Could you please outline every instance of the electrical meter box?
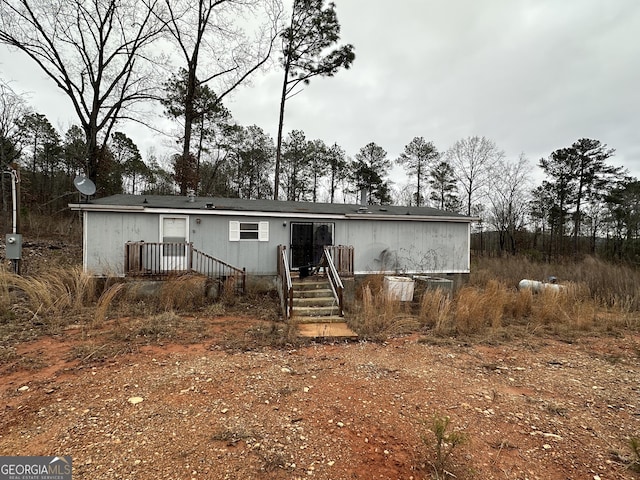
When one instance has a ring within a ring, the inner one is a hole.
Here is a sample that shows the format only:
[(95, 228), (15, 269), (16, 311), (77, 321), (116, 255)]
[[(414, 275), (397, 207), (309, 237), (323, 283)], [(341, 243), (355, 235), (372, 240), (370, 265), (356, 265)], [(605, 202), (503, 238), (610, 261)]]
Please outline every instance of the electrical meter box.
[(14, 234), (6, 234), (5, 251), (7, 260), (18, 260), (22, 258), (22, 235), (13, 233)]

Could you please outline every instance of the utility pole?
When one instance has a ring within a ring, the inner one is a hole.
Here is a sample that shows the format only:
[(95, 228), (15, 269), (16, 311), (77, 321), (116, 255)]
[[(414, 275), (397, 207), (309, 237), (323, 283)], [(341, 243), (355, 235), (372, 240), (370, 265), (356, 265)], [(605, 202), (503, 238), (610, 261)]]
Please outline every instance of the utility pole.
[(12, 267), (12, 271), (16, 274), (20, 274), (20, 264), (22, 256), (22, 236), (20, 233), (20, 181), (19, 168), (17, 164), (11, 163), (5, 173), (9, 174), (11, 178), (12, 206), (12, 233), (6, 234), (5, 249), (6, 258), (11, 261)]

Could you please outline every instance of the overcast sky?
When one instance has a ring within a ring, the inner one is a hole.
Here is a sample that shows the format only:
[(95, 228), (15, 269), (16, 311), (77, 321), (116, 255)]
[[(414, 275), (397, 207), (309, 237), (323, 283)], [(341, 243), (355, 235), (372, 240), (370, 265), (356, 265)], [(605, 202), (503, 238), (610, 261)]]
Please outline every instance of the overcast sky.
[[(335, 0), (343, 42), (355, 45), (356, 58), (351, 70), (342, 70), (334, 78), (314, 79), (306, 89), (287, 103), (285, 130), (303, 129), (308, 139), (321, 139), (328, 144), (339, 143), (351, 157), (370, 141), (379, 144), (394, 160), (413, 137), (422, 136), (443, 152), (457, 140), (475, 135), (488, 137), (514, 161), (523, 152), (533, 165), (556, 149), (568, 146), (583, 136), (600, 140), (618, 151), (610, 163), (628, 168), (635, 177), (640, 177), (640, 6), (639, 0), (429, 0)], [(55, 126), (67, 126), (75, 121), (68, 103), (33, 67), (20, 67), (19, 54), (8, 55), (4, 46), (0, 50), (1, 75), (17, 92), (29, 91), (31, 108), (48, 116)], [(239, 124), (260, 126), (276, 139), (281, 71), (254, 76), (253, 86), (240, 89), (226, 104)], [(144, 154), (149, 145), (163, 142), (136, 128), (134, 136)]]
[[(491, 139), (514, 160), (522, 151), (534, 165), (540, 158), (583, 137), (598, 139), (618, 151), (611, 163), (627, 167), (636, 176), (640, 176), (640, 4), (635, 0), (400, 0), (392, 3), (387, 0), (335, 0), (343, 41), (355, 45), (356, 58), (352, 68), (331, 78), (313, 80), (306, 90), (287, 103), (286, 130), (301, 129), (311, 138), (320, 138), (329, 144), (337, 141), (351, 156), (371, 140), (386, 149), (390, 157), (395, 159), (414, 136), (422, 136), (444, 151), (461, 138), (476, 135)], [(229, 106), (242, 124), (256, 123), (276, 136), (277, 92), (281, 79), (279, 72), (255, 82), (254, 88), (243, 90)]]

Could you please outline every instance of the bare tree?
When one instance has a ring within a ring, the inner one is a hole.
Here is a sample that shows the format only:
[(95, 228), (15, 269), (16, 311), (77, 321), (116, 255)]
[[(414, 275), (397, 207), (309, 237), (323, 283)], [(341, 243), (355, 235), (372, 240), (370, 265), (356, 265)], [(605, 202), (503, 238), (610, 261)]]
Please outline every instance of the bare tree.
[[(21, 134), (19, 124), (20, 119), (29, 112), (28, 108), (23, 98), (14, 92), (8, 84), (0, 79), (0, 191), (2, 206), (2, 215), (6, 212), (10, 211), (7, 199), (4, 170), (10, 166), (12, 170), (16, 165), (21, 153), (19, 143), (21, 138)], [(15, 225), (16, 231), (20, 231), (20, 220), (19, 209), (16, 209)], [(19, 192), (19, 183), (17, 187)], [(17, 201), (19, 202), (19, 193)], [(0, 219), (4, 222), (4, 218)]]
[(516, 254), (516, 232), (525, 226), (526, 216), (529, 206), (529, 193), (531, 189), (530, 177), (531, 171), (531, 165), (522, 153), (516, 162), (508, 162), (501, 159), (494, 165), (491, 184), (487, 197), (490, 205), (489, 213), (490, 221), (495, 228), (499, 235), (500, 250), (504, 251), (508, 249), (511, 253)]
[(66, 95), (71, 101), (87, 140), (87, 157), (85, 172), (94, 182), (100, 174), (101, 164), (112, 129), (118, 121), (135, 116), (133, 106), (152, 97), (152, 87), (147, 48), (162, 31), (163, 25), (158, 19), (158, 0), (0, 0), (0, 43), (14, 47), (28, 56)]
[(494, 165), (504, 157), (504, 152), (498, 149), (494, 142), (484, 137), (474, 136), (459, 140), (447, 151), (446, 156), (447, 160), (453, 168), (456, 178), (466, 193), (466, 211), (467, 215), (471, 215), (474, 197), (486, 186), (489, 179), (489, 173)]
[[(178, 48), (184, 70), (181, 100), (181, 114), (184, 121), (182, 158), (188, 158), (191, 153), (192, 126), (207, 112), (200, 111), (198, 94), (207, 84), (214, 93), (214, 106), (211, 101), (206, 103), (208, 109), (217, 108), (225, 97), (247, 80), (249, 76), (264, 65), (268, 60), (279, 31), (279, 21), (283, 10), (280, 0), (185, 0), (177, 2), (173, 0), (164, 0), (168, 12), (167, 29)], [(253, 37), (247, 30), (247, 25), (254, 23), (258, 25)]]
[(0, 80), (0, 169), (4, 169), (4, 167), (12, 162), (16, 161), (20, 153), (18, 146), (20, 137), (19, 120), (29, 112), (28, 106), (23, 98), (19, 95), (4, 81)]

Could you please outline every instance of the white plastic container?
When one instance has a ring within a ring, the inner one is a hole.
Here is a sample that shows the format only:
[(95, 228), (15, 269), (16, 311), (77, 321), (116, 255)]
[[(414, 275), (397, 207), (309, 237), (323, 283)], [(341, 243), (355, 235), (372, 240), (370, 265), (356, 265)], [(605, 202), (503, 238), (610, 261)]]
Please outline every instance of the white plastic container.
[(386, 294), (391, 298), (401, 301), (412, 301), (414, 293), (414, 280), (408, 277), (390, 276), (385, 276), (384, 278), (383, 287)]

